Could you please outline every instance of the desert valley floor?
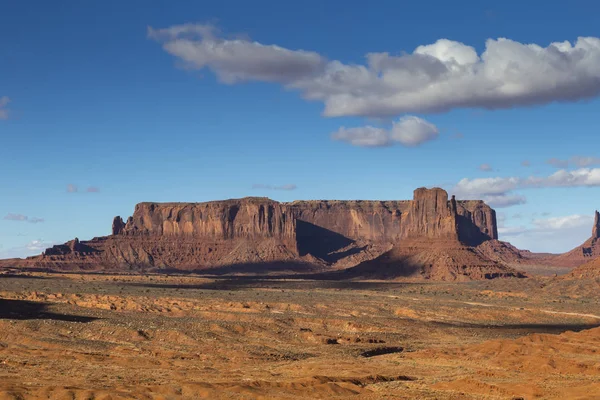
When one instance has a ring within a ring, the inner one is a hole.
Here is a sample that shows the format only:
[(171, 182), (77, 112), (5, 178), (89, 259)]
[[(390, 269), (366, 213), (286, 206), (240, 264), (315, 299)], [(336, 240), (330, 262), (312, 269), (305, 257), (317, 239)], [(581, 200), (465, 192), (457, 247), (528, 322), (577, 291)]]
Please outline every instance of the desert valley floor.
[(98, 399), (247, 398), (466, 399), (600, 398), (600, 279), (571, 280), (558, 277), (511, 278), (457, 283), (429, 282), (338, 281), (237, 277), (222, 278), (176, 275), (129, 275), (71, 274), (7, 271), (0, 277), (0, 399)]

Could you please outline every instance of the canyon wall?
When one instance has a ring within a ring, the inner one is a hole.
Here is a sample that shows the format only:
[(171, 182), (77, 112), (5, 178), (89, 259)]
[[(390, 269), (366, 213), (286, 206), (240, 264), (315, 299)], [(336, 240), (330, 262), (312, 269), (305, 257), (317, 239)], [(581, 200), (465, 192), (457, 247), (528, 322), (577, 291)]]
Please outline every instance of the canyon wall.
[(129, 218), (126, 224), (117, 216), (113, 222), (113, 235), (180, 236), (203, 238), (229, 239), (274, 237), (287, 241), (296, 239), (298, 220), (336, 233), (352, 240), (386, 241), (392, 242), (407, 238), (454, 239), (463, 241), (467, 244), (476, 245), (485, 240), (497, 238), (496, 218), (494, 210), (481, 201), (463, 201), (449, 200), (446, 191), (438, 188), (430, 189), (420, 188), (415, 190), (413, 200), (397, 201), (296, 201), (289, 203), (281, 203), (265, 198), (249, 198), (201, 203), (141, 203), (136, 206), (133, 216)]
[(202, 238), (233, 239), (242, 238), (259, 238), (276, 237), (284, 239), (295, 239), (295, 219), (290, 215), (286, 205), (264, 198), (245, 198), (240, 199), (199, 203), (140, 203), (136, 205), (134, 213), (124, 225), (118, 219), (113, 225), (113, 234), (168, 236), (181, 235)]

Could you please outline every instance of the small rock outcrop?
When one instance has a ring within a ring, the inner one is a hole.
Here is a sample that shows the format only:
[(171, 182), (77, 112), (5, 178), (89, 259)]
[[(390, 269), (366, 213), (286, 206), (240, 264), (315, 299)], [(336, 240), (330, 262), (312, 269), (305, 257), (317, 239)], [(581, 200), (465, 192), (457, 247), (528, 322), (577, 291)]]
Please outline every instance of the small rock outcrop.
[(121, 234), (121, 233), (125, 227), (125, 224), (120, 216), (116, 216), (113, 220), (112, 227), (112, 235), (117, 235)]

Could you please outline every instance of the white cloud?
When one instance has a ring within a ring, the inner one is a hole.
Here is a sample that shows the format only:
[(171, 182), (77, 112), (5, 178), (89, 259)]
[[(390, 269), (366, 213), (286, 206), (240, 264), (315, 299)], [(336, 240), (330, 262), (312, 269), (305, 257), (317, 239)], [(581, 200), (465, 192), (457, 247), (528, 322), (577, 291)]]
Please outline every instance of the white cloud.
[(253, 189), (272, 190), (276, 190), (291, 191), (297, 189), (297, 185), (295, 184), (274, 185), (264, 184), (253, 184), (252, 187)]
[(9, 213), (2, 219), (6, 220), (24, 222), (36, 223), (40, 223), (46, 221), (42, 218), (34, 217), (29, 217), (25, 215)]
[(526, 198), (522, 195), (510, 194), (489, 194), (481, 195), (478, 199), (482, 200), (492, 207), (499, 208), (504, 208), (527, 203), (526, 202)]
[(501, 177), (495, 177), (493, 178), (478, 178), (474, 179), (464, 178), (460, 180), (453, 190), (454, 193), (462, 195), (472, 194), (495, 195), (502, 195), (517, 188), (520, 183), (520, 178), (514, 177), (503, 178)]
[(10, 98), (6, 96), (2, 96), (4, 97), (0, 97), (0, 120), (4, 120), (8, 119), (9, 115), (9, 112), (6, 106), (10, 101)]
[(507, 227), (498, 227), (498, 232), (499, 236), (501, 239), (505, 237), (517, 236), (522, 234), (528, 231), (529, 230), (525, 227), (521, 226), (511, 226)]
[(27, 250), (39, 252), (43, 251), (50, 245), (42, 240), (33, 240), (26, 245)]
[(311, 75), (319, 73), (323, 69), (325, 61), (320, 55), (314, 52), (298, 50), (290, 50), (274, 45), (266, 45), (242, 39), (224, 39), (217, 36), (218, 32), (214, 26), (209, 25), (187, 24), (158, 30), (148, 27), (148, 37), (161, 42), (164, 50), (181, 60), (186, 68), (201, 70), (206, 67), (212, 70), (222, 82), (230, 84), (243, 81), (257, 81), (276, 82), (286, 84)]
[(391, 138), (405, 146), (417, 146), (428, 141), (438, 138), (439, 132), (436, 126), (424, 120), (414, 116), (401, 117), (398, 122), (394, 123), (391, 132)]
[(557, 187), (595, 187), (600, 186), (600, 168), (588, 169), (590, 168), (582, 168), (571, 171), (560, 170), (547, 177), (537, 177), (531, 176), (526, 178), (512, 177), (479, 178), (473, 179), (463, 178), (450, 190), (460, 198), (471, 198), (482, 199), (492, 206), (499, 207), (506, 207), (525, 203), (525, 197), (511, 192), (519, 189)]
[(415, 116), (405, 116), (394, 122), (390, 130), (369, 126), (350, 128), (342, 127), (331, 135), (333, 140), (344, 141), (356, 146), (363, 147), (383, 147), (392, 145), (398, 143), (407, 147), (413, 147), (418, 146), (428, 141), (435, 140), (439, 134), (437, 127), (429, 122)]
[(600, 168), (581, 168), (572, 171), (560, 170), (546, 178), (529, 178), (525, 181), (524, 186), (545, 187), (570, 187), (585, 186), (589, 187), (594, 186), (600, 186)]
[(23, 245), (18, 246), (10, 248), (0, 251), (0, 259), (13, 258), (22, 258), (39, 254), (57, 243), (52, 241), (46, 241), (42, 239), (36, 239), (38, 240), (33, 240)]
[(489, 172), (493, 171), (493, 169), (490, 164), (484, 163), (479, 166), (478, 169), (485, 172)]
[(577, 167), (588, 167), (593, 166), (600, 165), (600, 157), (584, 156), (574, 156), (567, 160), (563, 160), (556, 158), (547, 159), (547, 163), (555, 167), (560, 168), (565, 168), (571, 165)]
[(503, 226), (498, 228), (499, 236), (501, 240), (509, 240), (511, 243), (519, 248), (540, 252), (547, 252), (558, 253), (567, 251), (579, 245), (590, 237), (593, 220), (592, 215), (580, 215), (572, 215), (542, 219), (534, 219), (531, 227), (519, 226)]
[(543, 230), (557, 230), (580, 227), (585, 226), (589, 227), (591, 232), (591, 228), (593, 221), (593, 217), (590, 215), (569, 215), (571, 216), (555, 217), (544, 219), (536, 219), (532, 222), (538, 229)]
[(208, 68), (222, 81), (230, 84), (242, 81), (256, 81), (277, 82), (288, 88), (299, 90), (306, 99), (324, 102), (326, 116), (359, 116), (380, 117), (419, 112), (443, 112), (457, 108), (499, 109), (557, 102), (570, 102), (597, 96), (600, 92), (600, 37), (579, 37), (573, 44), (567, 41), (551, 43), (545, 47), (537, 44), (524, 44), (506, 38), (488, 39), (485, 44), (485, 50), (479, 55), (472, 46), (442, 38), (432, 44), (418, 46), (413, 52), (394, 55), (384, 52), (367, 54), (365, 64), (345, 64), (336, 60), (329, 60), (313, 51), (291, 50), (275, 45), (266, 45), (245, 39), (227, 39), (211, 25), (185, 24), (163, 29), (148, 28), (148, 37), (162, 44), (163, 48), (187, 68), (199, 69)]
[(27, 221), (28, 219), (28, 217), (24, 215), (20, 214), (15, 214), (9, 213), (3, 218), (4, 220), (19, 221)]
[(331, 139), (338, 141), (344, 141), (349, 143), (354, 146), (363, 147), (383, 147), (390, 146), (392, 143), (390, 132), (385, 129), (371, 126), (348, 128), (342, 127), (331, 135)]

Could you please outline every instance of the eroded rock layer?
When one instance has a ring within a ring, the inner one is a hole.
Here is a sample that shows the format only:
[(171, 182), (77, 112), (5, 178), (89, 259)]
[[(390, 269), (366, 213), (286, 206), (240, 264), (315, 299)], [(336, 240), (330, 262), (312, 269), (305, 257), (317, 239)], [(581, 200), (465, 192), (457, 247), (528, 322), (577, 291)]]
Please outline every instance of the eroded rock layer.
[[(300, 201), (281, 203), (265, 198), (248, 198), (200, 203), (141, 203), (136, 205), (134, 213), (125, 223), (121, 217), (115, 217), (112, 224), (112, 235), (81, 242), (77, 240), (48, 249), (40, 256), (30, 258), (22, 263), (44, 268), (61, 269), (171, 269), (254, 272), (258, 265), (272, 265), (271, 271), (307, 271), (346, 268), (374, 259), (404, 243), (427, 243), (427, 248), (443, 242), (446, 249), (451, 242), (459, 252), (498, 237), (495, 211), (481, 201), (458, 201), (439, 188), (415, 190), (413, 201)], [(444, 268), (453, 261), (445, 252), (443, 262), (436, 263), (435, 257), (418, 257), (429, 270), (438, 264)], [(498, 263), (470, 257), (469, 265), (479, 263), (492, 269)], [(401, 246), (404, 255), (407, 247)]]

